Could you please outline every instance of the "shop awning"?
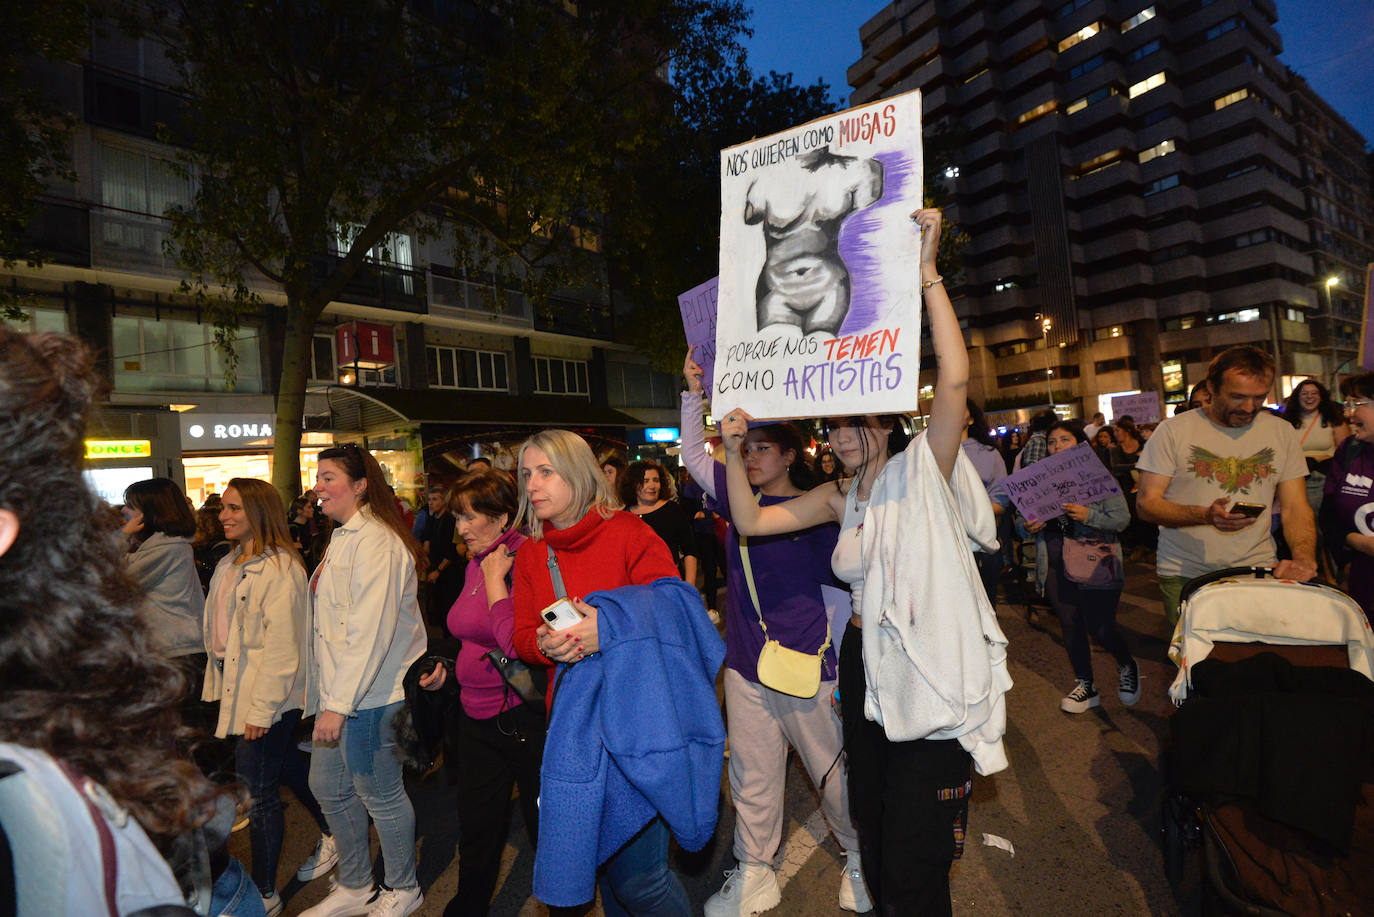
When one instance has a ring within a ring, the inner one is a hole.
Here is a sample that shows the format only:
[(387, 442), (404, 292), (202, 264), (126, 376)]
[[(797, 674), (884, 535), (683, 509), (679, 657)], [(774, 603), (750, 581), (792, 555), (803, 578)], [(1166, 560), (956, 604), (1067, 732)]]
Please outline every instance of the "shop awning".
[(526, 396), (481, 392), (438, 390), (421, 391), (373, 388), (358, 388), (331, 385), (309, 389), (327, 396), (328, 414), (308, 417), (308, 429), (326, 429), (339, 433), (374, 434), (420, 424), (443, 424), (524, 425), (570, 427), (593, 426), (638, 427), (644, 424), (631, 415), (576, 398), (544, 395)]

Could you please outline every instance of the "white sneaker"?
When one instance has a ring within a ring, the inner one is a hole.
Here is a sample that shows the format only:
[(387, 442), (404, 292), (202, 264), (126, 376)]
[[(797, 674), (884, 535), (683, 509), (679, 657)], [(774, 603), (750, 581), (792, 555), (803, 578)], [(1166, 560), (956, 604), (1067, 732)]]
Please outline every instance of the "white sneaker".
[(320, 903), (302, 913), (299, 917), (364, 917), (371, 913), (370, 906), (377, 893), (375, 888), (371, 886), (365, 888), (353, 889), (340, 885), (336, 880), (330, 879), (331, 891)]
[(266, 895), (262, 896), (263, 905), (267, 917), (276, 917), (283, 911), (283, 904), (280, 895), (274, 892), (270, 895)]
[(335, 867), (339, 858), (335, 839), (330, 835), (322, 835), (311, 855), (300, 867), (297, 872), (297, 879), (303, 882), (309, 882), (318, 877), (327, 873)]
[(710, 897), (704, 905), (705, 917), (746, 917), (766, 911), (776, 906), (780, 901), (781, 896), (776, 875), (770, 867), (762, 864), (741, 864), (736, 868), (725, 873), (726, 879), (720, 891)]
[(421, 890), (418, 886), (410, 889), (383, 889), (367, 912), (368, 917), (406, 917), (420, 908), (424, 900)]
[(860, 913), (871, 911), (873, 906), (866, 887), (861, 865), (860, 854), (856, 851), (846, 852), (846, 863), (841, 879), (838, 898), (840, 909)]

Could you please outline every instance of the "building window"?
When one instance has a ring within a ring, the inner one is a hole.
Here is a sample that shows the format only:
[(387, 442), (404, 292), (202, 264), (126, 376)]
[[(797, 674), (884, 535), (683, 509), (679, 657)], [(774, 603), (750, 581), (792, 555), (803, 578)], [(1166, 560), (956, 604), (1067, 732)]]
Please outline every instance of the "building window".
[(1127, 59), (1132, 62), (1141, 60), (1159, 51), (1161, 47), (1161, 41), (1157, 39), (1148, 42), (1132, 51)]
[(1102, 170), (1119, 162), (1122, 157), (1124, 150), (1116, 149), (1092, 158), (1079, 164), (1076, 170), (1076, 177), (1081, 178)]
[(1214, 100), (1214, 110), (1219, 111), (1231, 105), (1244, 100), (1249, 97), (1248, 89), (1242, 88)]
[(338, 379), (337, 362), (335, 350), (335, 339), (333, 334), (315, 334), (312, 340), (311, 363), (309, 379), (315, 382), (336, 382)]
[(1052, 99), (1041, 104), (1023, 113), (1017, 117), (1017, 127), (1022, 126), (1056, 110), (1058, 106), (1058, 101)]
[(16, 321), (9, 321), (0, 319), (0, 325), (7, 325), (21, 331), (34, 333), (45, 332), (67, 333), (66, 313), (61, 310), (30, 308), (20, 306), (21, 310), (25, 313), (24, 317)]
[(1075, 79), (1100, 67), (1103, 63), (1104, 59), (1101, 53), (1090, 58), (1071, 68), (1068, 73), (1068, 78), (1071, 80)]
[(1071, 0), (1059, 7), (1056, 13), (1056, 18), (1061, 19), (1067, 17), (1077, 10), (1087, 5), (1093, 0)]
[(1142, 127), (1147, 127), (1165, 120), (1171, 116), (1173, 112), (1172, 106), (1163, 106), (1145, 113), (1141, 118)]
[[(413, 270), (414, 266), (412, 239), (409, 235), (401, 233), (388, 233), (381, 241), (370, 249), (367, 256), (369, 260), (379, 265), (398, 269), (402, 272), (401, 283), (402, 290), (407, 296), (415, 294)], [(357, 224), (338, 224), (335, 231), (335, 240), (336, 251), (339, 257), (345, 257), (350, 250), (354, 240), (364, 227)]]
[(1074, 114), (1097, 102), (1118, 94), (1116, 86), (1107, 86), (1098, 89), (1093, 92), (1070, 103), (1066, 110), (1067, 115)]
[(1205, 41), (1211, 41), (1235, 29), (1239, 28), (1244, 29), (1244, 22), (1238, 17), (1232, 17), (1221, 22), (1209, 29), (1205, 34)]
[[(112, 360), (116, 390), (126, 391), (211, 392), (226, 390), (224, 357), (214, 346), (214, 325), (183, 320), (116, 316), (112, 320)], [(241, 329), (236, 338), (235, 350), (238, 358), (235, 391), (251, 393), (262, 392), (262, 384), (257, 334), (255, 329)]]
[(1122, 23), (1120, 29), (1123, 34), (1140, 25), (1153, 19), (1156, 14), (1154, 5), (1143, 9)]
[(1160, 86), (1164, 85), (1166, 81), (1166, 77), (1165, 72), (1161, 71), (1154, 74), (1130, 86), (1128, 93), (1128, 98), (1133, 99)]
[(93, 215), (96, 244), (101, 250), (148, 263), (161, 264), (166, 260), (162, 245), (168, 237), (163, 215), (169, 208), (189, 206), (193, 197), (190, 181), (177, 175), (171, 161), (127, 149), (101, 144), (100, 149), (100, 201), (104, 208)]
[(589, 394), (587, 366), (586, 361), (577, 361), (538, 356), (534, 358), (535, 378), (535, 391), (540, 394), (579, 395), (585, 396)]
[(1139, 156), (1139, 162), (1143, 164), (1153, 159), (1175, 152), (1176, 148), (1175, 140), (1169, 139), (1145, 150), (1140, 151)]
[(1143, 196), (1149, 196), (1175, 187), (1179, 185), (1179, 173), (1174, 173), (1160, 178), (1150, 184), (1143, 193)]
[(507, 355), (503, 352), (434, 346), (428, 346), (426, 350), (428, 383), (430, 387), (503, 392), (509, 391), (507, 361)]
[(1094, 22), (1082, 28), (1059, 42), (1058, 47), (1058, 51), (1062, 53), (1082, 42), (1098, 34), (1102, 27), (1102, 22)]

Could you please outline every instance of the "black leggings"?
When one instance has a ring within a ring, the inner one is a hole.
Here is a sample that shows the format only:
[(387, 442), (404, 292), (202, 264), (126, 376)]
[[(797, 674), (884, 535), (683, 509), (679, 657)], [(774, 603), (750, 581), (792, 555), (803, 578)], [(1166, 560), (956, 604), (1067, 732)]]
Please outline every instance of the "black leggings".
[(972, 758), (957, 740), (889, 741), (882, 727), (863, 716), (866, 681), (862, 658), (862, 631), (850, 623), (841, 647), (839, 675), (851, 814), (858, 832), (863, 871), (876, 913), (896, 917), (951, 915), (949, 872), (952, 862), (962, 854), (971, 786)]

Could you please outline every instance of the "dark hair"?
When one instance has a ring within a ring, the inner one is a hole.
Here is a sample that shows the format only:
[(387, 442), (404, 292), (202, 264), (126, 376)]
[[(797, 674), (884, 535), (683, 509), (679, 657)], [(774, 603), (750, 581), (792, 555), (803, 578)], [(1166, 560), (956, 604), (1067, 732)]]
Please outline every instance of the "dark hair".
[(643, 483), (646, 475), (650, 470), (657, 471), (660, 483), (660, 500), (676, 500), (676, 491), (673, 481), (662, 466), (655, 462), (647, 460), (638, 460), (629, 464), (625, 472), (617, 477), (617, 491), (622, 504), (627, 507), (633, 507), (638, 503), (637, 494), (639, 488)]
[(1106, 433), (1111, 438), (1113, 443), (1115, 439), (1115, 430), (1113, 426), (1109, 425), (1102, 425), (1094, 434), (1094, 442), (1101, 434)]
[[(779, 422), (756, 427), (748, 432), (756, 433), (773, 444), (783, 453), (793, 451), (796, 455), (787, 468), (789, 481), (795, 487), (804, 491), (810, 489), (818, 483), (815, 471), (806, 459), (806, 454), (800, 433), (793, 423)], [(836, 459), (836, 471), (839, 464)]]
[[(839, 478), (841, 473), (840, 463), (831, 449), (825, 448), (818, 453), (814, 462), (813, 469), (814, 477), (818, 483), (824, 483)], [(828, 473), (824, 468), (824, 460), (827, 456), (831, 460), (832, 470)]]
[(1050, 428), (1058, 419), (1058, 415), (1051, 409), (1047, 409), (1034, 414), (1029, 421), (1029, 432), (1032, 434), (1039, 432), (1047, 433)]
[(1119, 419), (1116, 424), (1116, 428), (1118, 432), (1124, 431), (1139, 443), (1143, 443), (1143, 438), (1138, 427), (1132, 421), (1125, 419)]
[(517, 517), (519, 496), (514, 478), (505, 472), (494, 470), (467, 472), (452, 485), (447, 495), (448, 506), (456, 513), (462, 511), (464, 502), (474, 512), (494, 518), (507, 514), (507, 524), (513, 524)]
[(1316, 410), (1324, 427), (1334, 427), (1344, 423), (1344, 415), (1342, 407), (1331, 399), (1329, 390), (1320, 382), (1314, 378), (1306, 378), (1293, 388), (1282, 409), (1282, 416), (1296, 429), (1300, 429), (1302, 424), (1302, 409), (1300, 403), (1300, 394), (1303, 386), (1311, 384), (1316, 387), (1320, 399)]
[(219, 511), (208, 507), (203, 507), (195, 512), (194, 516), (196, 528), (193, 544), (200, 547), (213, 545), (227, 538), (219, 518)]
[(607, 453), (598, 460), (598, 467), (603, 468), (608, 465), (614, 467), (617, 472), (617, 476), (628, 468), (627, 462), (615, 453)]
[[(891, 426), (887, 439), (886, 450), (889, 457), (902, 452), (910, 442), (911, 437), (908, 428), (908, 418), (904, 415), (890, 414), (880, 415), (853, 415), (830, 418), (823, 421), (823, 428), (828, 442), (830, 438), (830, 431), (833, 426), (869, 426), (868, 418), (872, 417), (880, 428), (885, 425)], [(866, 464), (872, 457), (868, 453), (867, 437), (859, 437), (860, 454), (860, 465)], [(841, 476), (835, 479), (836, 490), (842, 490), (841, 482), (848, 479)], [(857, 481), (851, 486), (857, 486)]]
[(1218, 393), (1224, 374), (1234, 369), (1242, 374), (1271, 382), (1276, 371), (1276, 363), (1274, 357), (1266, 351), (1250, 345), (1236, 345), (1225, 350), (1212, 359), (1208, 367), (1206, 380), (1213, 395)]
[(135, 542), (140, 545), (154, 534), (161, 533), (170, 536), (190, 537), (196, 535), (197, 525), (186, 497), (176, 482), (166, 478), (154, 478), (129, 484), (124, 493), (124, 501), (126, 505), (142, 513), (143, 530), (135, 536)]
[[(180, 703), (186, 681), (177, 666), (149, 648), (147, 631), (139, 616), (140, 592), (126, 574), (114, 540), (108, 537), (106, 507), (82, 479), (84, 422), (100, 385), (89, 355), (76, 337), (58, 334), (25, 334), (0, 326), (0, 439), (6, 454), (0, 469), (0, 507), (16, 515), (20, 530), (0, 566), (0, 738), (49, 753), (104, 786), (119, 805), (128, 810), (166, 853), (173, 838), (206, 822), (214, 812), (215, 787), (201, 775), (180, 744), (191, 736), (180, 724)], [(54, 501), (71, 511), (53, 513)]]
[(1188, 400), (1185, 404), (1185, 409), (1191, 409), (1192, 402), (1197, 398), (1199, 394), (1205, 394), (1210, 398), (1211, 393), (1206, 379), (1197, 383), (1190, 389)]
[(422, 547), (404, 521), (396, 504), (393, 492), (376, 460), (370, 453), (352, 442), (321, 450), (316, 461), (330, 460), (338, 464), (350, 481), (366, 480), (367, 486), (357, 498), (359, 506), (367, 506), (376, 518), (393, 531), (412, 555), (418, 576), (427, 568), (427, 557)]
[(993, 443), (985, 414), (979, 405), (971, 398), (966, 398), (966, 406), (971, 418), (967, 429), (969, 437), (982, 444), (992, 447)]
[(304, 494), (293, 499), (291, 503), (288, 515), (288, 520), (294, 520), (296, 516), (300, 515), (307, 505), (313, 505), (313, 501)]
[(479, 455), (469, 460), (466, 464), (466, 469), (471, 470), (474, 463), (485, 463), (488, 471), (494, 468), (494, 464), (491, 459), (484, 455)]
[(1340, 383), (1340, 390), (1343, 397), (1348, 400), (1353, 397), (1374, 400), (1374, 372), (1367, 372), (1344, 377)]
[(1061, 419), (1053, 423), (1046, 431), (1047, 436), (1054, 431), (1062, 429), (1070, 433), (1075, 439), (1076, 443), (1083, 443), (1088, 441), (1086, 434), (1085, 426), (1080, 420), (1074, 419)]

